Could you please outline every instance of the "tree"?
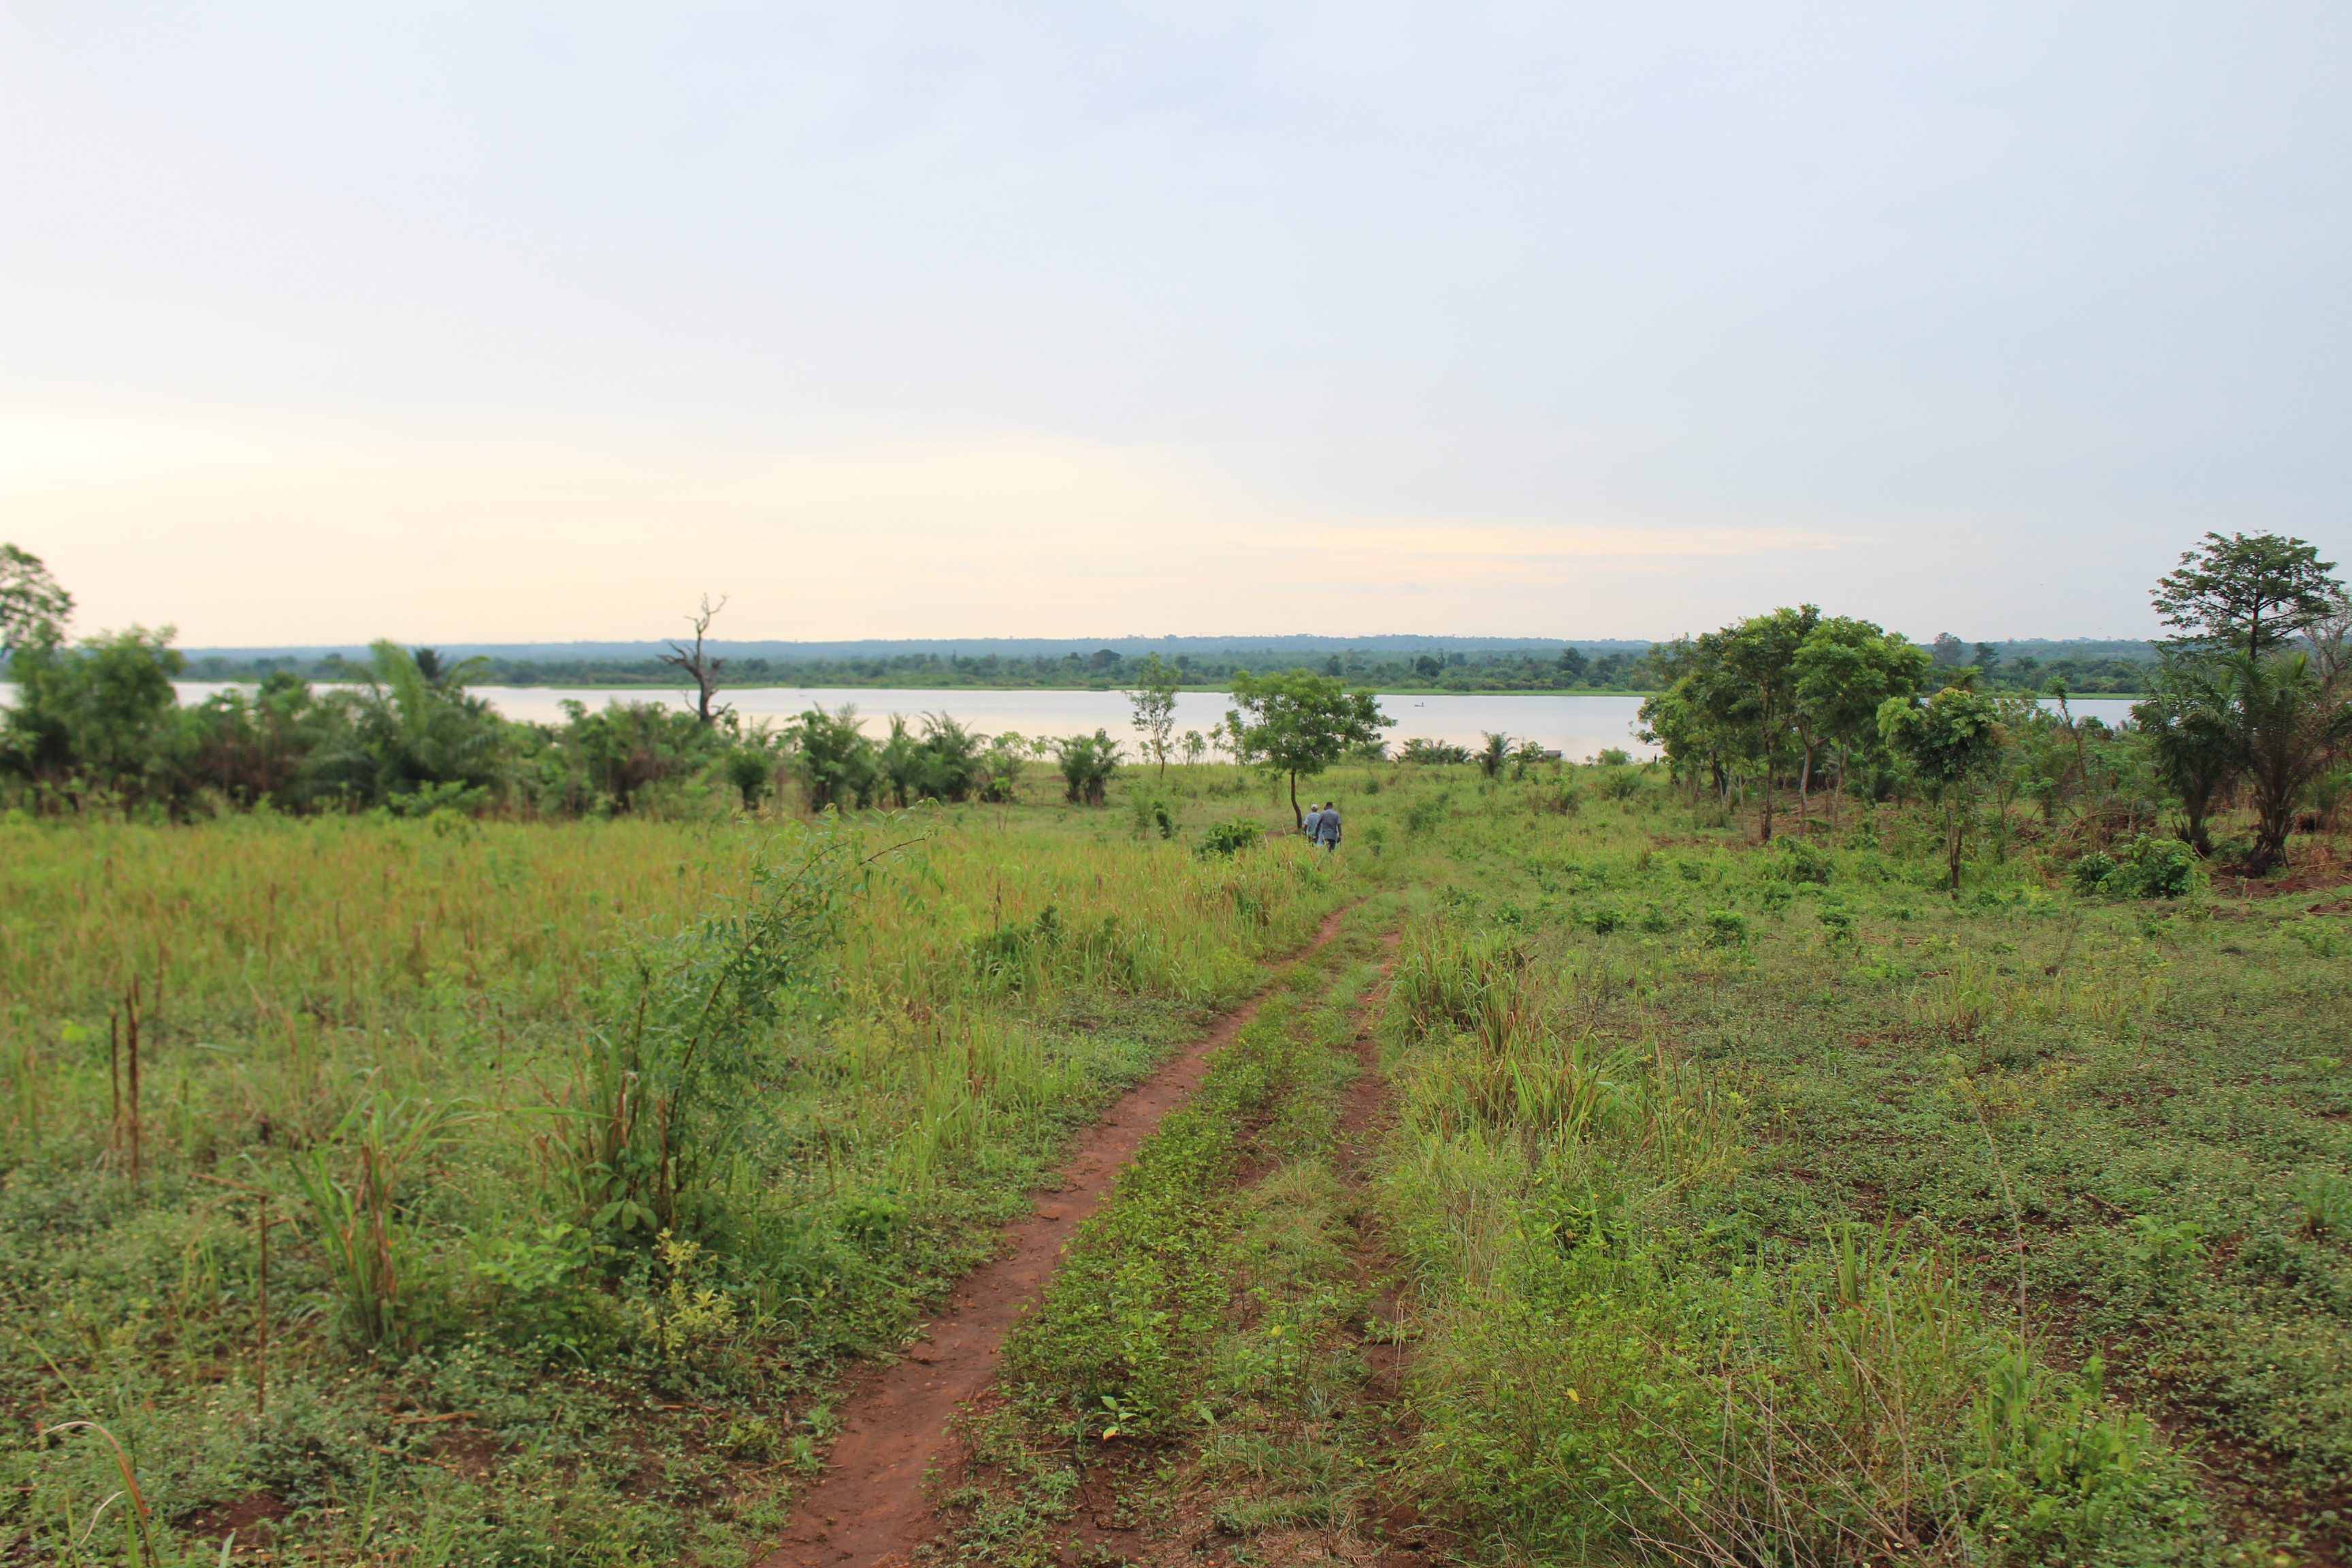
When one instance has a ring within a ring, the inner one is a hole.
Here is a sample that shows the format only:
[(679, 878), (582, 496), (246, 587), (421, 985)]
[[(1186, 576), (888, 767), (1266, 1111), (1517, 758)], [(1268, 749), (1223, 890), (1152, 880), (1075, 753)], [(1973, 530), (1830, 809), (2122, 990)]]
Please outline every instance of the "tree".
[(2204, 857), (2213, 852), (2206, 820), (2215, 800), (2238, 775), (2242, 762), (2223, 700), (2212, 686), (2204, 662), (2167, 649), (2160, 658), (2156, 696), (2133, 707), (2133, 717), (2160, 779), (2181, 802), (2184, 817), (2179, 836)]
[[(585, 773), (593, 787), (622, 812), (635, 810), (646, 790), (700, 764), (713, 742), (713, 735), (692, 716), (654, 700), (614, 700), (595, 711), (574, 700), (563, 704), (569, 720), (559, 740), (564, 754)], [(753, 792), (740, 779), (730, 760), (727, 775), (742, 794), (747, 811), (757, 805)], [(734, 757), (755, 756), (753, 752), (736, 752)]]
[(2259, 876), (2281, 861), (2300, 800), (2352, 740), (2352, 704), (2324, 680), (2307, 654), (2299, 651), (2266, 658), (2239, 657), (2185, 663), (2167, 697), (2184, 710), (2200, 743), (2216, 746), (2247, 782), (2257, 818), (2255, 841), (2241, 869), (2247, 876)]
[(1510, 756), (1512, 738), (1507, 732), (1482, 731), (1486, 745), (1473, 755), (1483, 775), (1489, 779), (1497, 777)]
[(1236, 671), (1231, 687), (1235, 705), (1225, 721), (1237, 757), (1287, 773), (1295, 822), (1303, 826), (1303, 814), (1296, 796), (1298, 777), (1318, 775), (1350, 751), (1379, 742), (1382, 727), (1393, 721), (1379, 710), (1377, 697), (1370, 691), (1349, 691), (1336, 679), (1295, 668), (1287, 673), (1255, 677), (1245, 670)]
[(2160, 579), (2150, 598), (2163, 623), (2181, 632), (2177, 646), (2257, 658), (2331, 613), (2343, 590), (2334, 574), (2335, 563), (2319, 560), (2316, 548), (2299, 539), (2265, 533), (2223, 535), (2210, 531), (2202, 543), (2182, 554), (2179, 567)]
[(468, 694), (464, 688), (487, 668), (487, 658), (475, 658), (438, 670), (438, 679), (428, 679), (413, 652), (381, 639), (371, 646), (372, 663), (360, 688), (331, 695), (322, 706), (336, 727), (312, 759), (312, 773), (330, 789), (365, 801), (398, 804), (401, 797), (453, 788), (486, 795), (497, 784), (506, 752), (504, 725), (486, 700)]
[(1946, 687), (1924, 701), (1891, 697), (1879, 711), (1882, 739), (1910, 760), (1920, 779), (1934, 789), (1946, 820), (1948, 888), (1957, 895), (1961, 861), (1979, 790), (1997, 761), (2005, 738), (1999, 721), (1999, 708), (1994, 699), (1956, 687)]
[[(1796, 676), (1795, 710), (1801, 742), (1805, 750), (1805, 773), (1800, 777), (1801, 804), (1815, 746), (1826, 743), (1838, 749), (1838, 789), (1843, 790), (1853, 750), (1878, 742), (1877, 714), (1889, 699), (1908, 699), (1918, 692), (1931, 660), (1927, 651), (1868, 621), (1841, 616), (1825, 620), (1806, 635), (1794, 658)], [(1831, 810), (1834, 822), (1836, 794), (1832, 792)]]
[(1187, 730), (1182, 738), (1182, 751), (1188, 765), (1198, 765), (1208, 748), (1208, 742), (1199, 730)]
[(40, 642), (60, 640), (74, 606), (71, 595), (57, 584), (40, 559), (12, 543), (0, 543), (0, 656), (7, 656), (18, 647)]
[(1723, 648), (1724, 674), (1741, 689), (1751, 752), (1760, 764), (1763, 802), (1760, 840), (1769, 843), (1773, 830), (1775, 767), (1784, 756), (1794, 731), (1797, 682), (1796, 656), (1804, 640), (1821, 624), (1818, 607), (1806, 604), (1792, 610), (1785, 607), (1745, 620), (1731, 628)]
[(1146, 752), (1159, 762), (1160, 776), (1164, 779), (1181, 679), (1177, 671), (1166, 665), (1155, 651), (1137, 666), (1134, 687), (1124, 693), (1130, 702), (1134, 727), (1144, 733)]
[(1101, 728), (1091, 736), (1066, 737), (1053, 742), (1066, 787), (1066, 799), (1071, 803), (1100, 806), (1107, 804), (1107, 784), (1121, 762), (1120, 746)]
[(163, 783), (172, 747), (170, 719), (178, 702), (173, 680), (184, 668), (184, 657), (170, 647), (173, 630), (134, 627), (84, 640), (77, 648), (65, 648), (51, 623), (14, 648), (9, 669), (18, 690), (0, 734), (0, 761), (23, 776), (58, 790), (79, 805), (83, 791), (94, 785), (121, 793), (126, 806)]
[(819, 810), (848, 805), (861, 809), (870, 805), (880, 781), (875, 744), (864, 732), (855, 703), (845, 703), (830, 714), (819, 704), (795, 717), (784, 729), (793, 769), (801, 777), (812, 807)]
[(691, 651), (676, 642), (668, 643), (669, 652), (658, 657), (660, 662), (680, 669), (695, 681), (698, 690), (698, 718), (704, 726), (711, 726), (727, 710), (723, 707), (714, 710), (711, 702), (719, 689), (719, 675), (728, 660), (706, 653), (705, 639), (709, 624), (729, 602), (724, 595), (715, 606), (705, 594), (700, 602), (698, 614), (687, 616), (695, 633)]

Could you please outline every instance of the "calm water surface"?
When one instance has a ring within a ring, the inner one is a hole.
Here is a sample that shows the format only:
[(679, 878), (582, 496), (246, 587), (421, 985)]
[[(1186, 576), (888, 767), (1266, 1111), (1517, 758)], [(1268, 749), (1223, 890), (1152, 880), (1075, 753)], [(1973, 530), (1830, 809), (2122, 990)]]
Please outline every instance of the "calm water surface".
[[(782, 721), (819, 704), (830, 711), (854, 704), (869, 731), (880, 732), (889, 714), (946, 713), (982, 733), (1059, 736), (1104, 729), (1132, 744), (1137, 739), (1125, 697), (1115, 691), (748, 688), (725, 691), (723, 699), (746, 719)], [(1382, 695), (1381, 708), (1393, 722), (1385, 732), (1392, 747), (1415, 737), (1478, 747), (1488, 731), (1537, 741), (1579, 761), (1615, 745), (1643, 760), (1656, 753), (1633, 737), (1641, 697), (1568, 694), (1420, 694)], [(691, 707), (691, 700), (656, 689), (481, 688), (474, 689), (509, 720), (560, 722), (567, 698), (596, 708), (613, 700), (657, 700), (673, 707)], [(1175, 731), (1207, 730), (1225, 715), (1231, 698), (1222, 692), (1187, 691), (1179, 694)], [(2129, 700), (2094, 698), (2073, 702), (2073, 711), (2115, 724), (2128, 719)], [(183, 703), (199, 702), (226, 687), (218, 683), (176, 682)]]

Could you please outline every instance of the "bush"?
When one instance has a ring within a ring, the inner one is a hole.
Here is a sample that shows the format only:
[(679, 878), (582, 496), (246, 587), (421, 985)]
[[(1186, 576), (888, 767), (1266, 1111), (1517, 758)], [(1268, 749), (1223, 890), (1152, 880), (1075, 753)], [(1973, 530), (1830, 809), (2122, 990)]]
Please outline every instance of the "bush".
[(1130, 798), (1129, 805), (1138, 837), (1149, 838), (1155, 835), (1161, 839), (1173, 838), (1177, 827), (1173, 805), (1166, 794), (1155, 789), (1139, 789)]
[(1202, 859), (1222, 857), (1229, 858), (1258, 843), (1264, 837), (1263, 824), (1246, 819), (1233, 819), (1203, 830), (1196, 853)]
[(2177, 839), (2141, 837), (2110, 853), (2096, 850), (2076, 860), (2069, 874), (2078, 890), (2108, 898), (2182, 898), (2196, 889), (2199, 862), (2192, 847)]
[(1829, 854), (1819, 848), (1797, 839), (1783, 837), (1779, 841), (1784, 851), (1783, 873), (1790, 883), (1826, 885), (1832, 879), (1833, 863)]

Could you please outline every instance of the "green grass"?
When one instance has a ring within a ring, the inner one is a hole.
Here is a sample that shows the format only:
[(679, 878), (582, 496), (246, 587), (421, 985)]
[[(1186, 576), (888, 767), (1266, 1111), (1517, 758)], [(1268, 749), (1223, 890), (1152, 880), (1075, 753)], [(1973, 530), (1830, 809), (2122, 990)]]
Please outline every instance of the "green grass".
[[(37, 1560), (216, 1562), (222, 1538), (327, 1562), (732, 1562), (758, 1549), (824, 1451), (840, 1359), (896, 1345), (1080, 1123), (1354, 900), (1340, 942), (1293, 971), (1192, 1108), (1170, 1118), (1013, 1350), (1020, 1403), (977, 1426), (983, 1472), (961, 1515), (974, 1561), (1046, 1560), (1084, 1466), (1152, 1531), (1260, 1555), (1408, 1533), (1472, 1562), (2299, 1562), (2344, 1551), (2352, 1467), (2352, 947), (2325, 842), (2297, 841), (2308, 892), (2117, 900), (2088, 896), (2032, 834), (1988, 835), (1957, 899), (1938, 891), (1940, 834), (1925, 813), (1853, 806), (1786, 847), (1642, 770), (1571, 769), (1490, 782), (1469, 771), (1349, 766), (1312, 786), (1342, 801), (1349, 844), (1332, 859), (1289, 842), (1278, 786), (1229, 769), (1170, 769), (1171, 838), (1130, 812), (1042, 805), (924, 814), (898, 857), (835, 878), (782, 823), (481, 824), (236, 820), (187, 828), (0, 826), (0, 1391), (18, 1437), (0, 1456), (0, 1540)], [(1335, 1148), (1356, 1009), (1375, 1001), (1395, 1121), (1355, 1182)], [(1193, 853), (1205, 828), (1241, 816), (1278, 831), (1231, 858)], [(1367, 1364), (1391, 1340), (1410, 1352), (1394, 1397)], [(124, 1072), (134, 984), (142, 1073), (135, 1123)], [(258, 1303), (263, 1230), (271, 1237), (268, 1349)], [(862, 855), (910, 837), (904, 824), (866, 829)], [(1403, 923), (1385, 985), (1374, 937)]]
[[(1301, 943), (1342, 890), (1297, 845), (1222, 862), (1099, 831), (1106, 815), (1040, 807), (936, 814), (845, 830), (830, 870), (791, 823), (474, 825), (248, 819), (191, 828), (6, 826), (0, 1034), (0, 1395), (21, 1438), (0, 1454), (0, 1538), (49, 1559), (216, 1558), (224, 1537), (333, 1561), (511, 1562), (731, 1561), (755, 1551), (822, 1450), (832, 1372), (843, 1355), (897, 1345), (927, 1298), (977, 1260), (1073, 1128), (1255, 982), (1261, 959)], [(148, 1528), (130, 1539), (91, 1512), (121, 1490), (110, 1440), (131, 1462)], [(142, 1075), (135, 1118), (127, 1089), (133, 1002)]]
[[(2352, 1318), (2352, 1079), (2342, 1042), (2352, 950), (2333, 890), (2268, 900), (2084, 898), (2062, 862), (2016, 839), (1970, 863), (1958, 899), (1938, 892), (1933, 821), (1881, 806), (1764, 850), (1747, 822), (1675, 800), (1653, 774), (1493, 782), (1389, 770), (1341, 783), (1360, 865), (1418, 910), (1396, 961), (1382, 1027), (1399, 1125), (1378, 1154), (1371, 1218), (1403, 1289), (1409, 1373), (1400, 1398), (1376, 1398), (1361, 1374), (1364, 1206), (1312, 1141), (1198, 1172), (1182, 1204), (1131, 1203), (1081, 1243), (1087, 1263), (1034, 1331), (1084, 1336), (1077, 1309), (1139, 1260), (1180, 1257), (1226, 1283), (1192, 1300), (1152, 1407), (1181, 1413), (1090, 1460), (1178, 1550), (1282, 1560), (1317, 1542), (1370, 1550), (1402, 1529), (1473, 1562), (1882, 1562), (2025, 1563), (2294, 1563), (2342, 1545)], [(1007, 1453), (1066, 1479), (1070, 1427), (1100, 1378), (1070, 1377)], [(1328, 1127), (1329, 1095), (1298, 1074), (1283, 1115)], [(2305, 845), (2323, 883), (2331, 849)]]

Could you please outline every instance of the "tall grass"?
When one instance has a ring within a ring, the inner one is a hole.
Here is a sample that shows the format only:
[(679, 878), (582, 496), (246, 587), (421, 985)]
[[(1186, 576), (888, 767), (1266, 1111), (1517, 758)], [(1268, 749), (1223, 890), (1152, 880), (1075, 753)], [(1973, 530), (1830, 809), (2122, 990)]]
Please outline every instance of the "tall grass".
[[(426, 1498), (441, 1471), (411, 1456), (438, 1430), (399, 1426), (392, 1380), (477, 1411), (483, 1368), (540, 1369), (541, 1400), (610, 1398), (559, 1381), (587, 1365), (756, 1396), (798, 1367), (900, 1332), (920, 1289), (985, 1250), (988, 1222), (1034, 1180), (1064, 1131), (1150, 1065), (1210, 1007), (1253, 986), (1263, 956), (1300, 943), (1339, 894), (1332, 867), (1286, 842), (1207, 862), (1174, 844), (1098, 842), (1045, 813), (924, 813), (887, 819), (543, 825), (249, 817), (184, 829), (97, 825), (0, 826), (0, 1405), (47, 1419), (105, 1419), (136, 1458), (160, 1521), (256, 1492), (288, 1500), (358, 1484), (379, 1489), (386, 1528), (425, 1528), (455, 1552), (552, 1528), (512, 1485), (452, 1516)], [(0, 1525), (47, 1542), (89, 1504), (62, 1448), (5, 1457)], [(615, 1489), (572, 1529), (641, 1540), (619, 1481), (639, 1461), (582, 1429), (557, 1447), (580, 1499)], [(141, 990), (142, 1172), (107, 1156), (124, 1131), (107, 1024), (132, 983)], [(257, 1236), (281, 1218), (264, 1323)], [(375, 1453), (376, 1482), (347, 1473), (345, 1455)]]

